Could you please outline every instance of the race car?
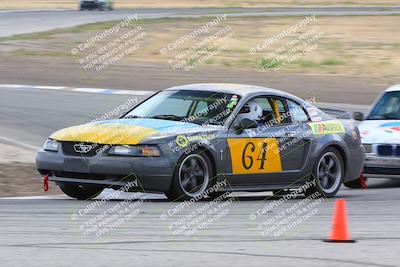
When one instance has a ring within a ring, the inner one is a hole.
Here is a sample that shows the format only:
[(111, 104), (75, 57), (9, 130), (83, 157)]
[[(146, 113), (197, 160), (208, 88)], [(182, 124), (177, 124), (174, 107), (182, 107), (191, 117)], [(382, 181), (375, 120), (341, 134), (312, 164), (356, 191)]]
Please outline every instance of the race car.
[[(389, 88), (379, 97), (370, 110), (365, 119), (363, 113), (356, 113), (356, 119), (362, 121), (358, 126), (361, 134), (362, 142), (366, 151), (366, 157), (363, 175), (367, 178), (400, 178), (400, 84)], [(361, 187), (359, 179), (345, 185), (350, 187), (357, 188)]]
[(334, 197), (343, 183), (357, 179), (360, 175), (365, 156), (358, 129), (353, 120), (335, 120), (313, 105), (312, 99), (307, 101), (282, 91), (258, 86), (231, 84), (213, 84), (209, 83), (177, 86), (163, 90), (153, 95), (119, 118), (93, 122), (64, 129), (53, 133), (36, 156), (37, 170), (50, 181), (54, 181), (67, 196), (79, 199), (89, 199), (97, 196), (106, 188), (163, 193), (171, 200), (181, 201), (195, 199), (207, 195), (214, 197), (225, 192), (242, 191), (255, 192), (259, 191), (296, 190), (307, 195)]
[(80, 10), (85, 10), (85, 9), (89, 10), (93, 10), (95, 9), (100, 10), (104, 10), (108, 9), (109, 10), (113, 10), (113, 1), (111, 0), (80, 0), (79, 6)]

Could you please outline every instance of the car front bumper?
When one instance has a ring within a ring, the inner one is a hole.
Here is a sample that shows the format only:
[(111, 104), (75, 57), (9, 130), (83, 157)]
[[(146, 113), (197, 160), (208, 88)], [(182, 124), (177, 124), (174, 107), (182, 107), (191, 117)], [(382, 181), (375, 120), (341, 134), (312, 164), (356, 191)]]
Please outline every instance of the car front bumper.
[(131, 191), (165, 192), (169, 189), (175, 166), (175, 162), (171, 159), (167, 157), (133, 157), (111, 156), (80, 157), (64, 155), (61, 151), (57, 152), (51, 152), (40, 150), (36, 156), (36, 163), (38, 171), (43, 175), (49, 175), (49, 181), (53, 181), (58, 184), (63, 183), (92, 184), (101, 185), (117, 189), (122, 187), (128, 183), (135, 180), (138, 181), (138, 186)]
[(376, 178), (400, 178), (400, 157), (385, 157), (374, 155), (376, 154), (368, 153), (366, 157), (364, 168), (364, 172), (363, 173), (365, 177)]

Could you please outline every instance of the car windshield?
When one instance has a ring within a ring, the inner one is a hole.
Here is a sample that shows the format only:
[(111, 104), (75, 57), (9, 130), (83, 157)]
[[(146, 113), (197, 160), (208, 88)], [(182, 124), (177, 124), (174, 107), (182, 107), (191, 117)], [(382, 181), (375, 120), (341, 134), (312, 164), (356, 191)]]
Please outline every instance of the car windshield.
[(238, 95), (217, 92), (203, 91), (181, 90), (175, 91), (170, 90), (160, 92), (139, 105), (129, 112), (122, 118), (151, 118), (189, 122), (199, 124), (207, 124), (220, 125), (224, 124), (226, 120), (237, 104), (240, 98)]
[(396, 91), (392, 92), (389, 92), (385, 93), (372, 110), (370, 114), (367, 119), (368, 120), (399, 120), (400, 118), (400, 91)]

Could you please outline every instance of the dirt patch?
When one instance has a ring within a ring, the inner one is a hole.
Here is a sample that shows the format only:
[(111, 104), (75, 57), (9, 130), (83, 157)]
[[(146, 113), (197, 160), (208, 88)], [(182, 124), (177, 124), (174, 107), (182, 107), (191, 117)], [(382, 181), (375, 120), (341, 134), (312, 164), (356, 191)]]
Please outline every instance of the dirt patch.
[(55, 185), (51, 183), (48, 193), (43, 191), (43, 184), (40, 175), (37, 171), (34, 161), (35, 152), (33, 151), (16, 147), (10, 145), (0, 144), (0, 197), (30, 196), (62, 194), (62, 193)]
[(49, 187), (50, 187), (48, 192), (43, 192), (43, 186), (42, 181), (34, 163), (11, 162), (9, 163), (0, 163), (0, 197), (28, 196), (48, 195), (61, 194), (63, 193), (51, 182)]
[[(200, 44), (196, 52), (184, 57), (182, 60), (197, 67), (202, 54), (219, 52), (200, 63), (206, 67), (214, 66), (232, 69), (263, 71), (269, 74), (321, 74), (346, 75), (390, 79), (395, 80), (399, 78), (400, 61), (396, 60), (400, 55), (400, 35), (394, 35), (400, 22), (400, 16), (356, 16), (352, 17), (321, 17), (278, 40), (261, 51), (253, 54), (248, 51), (261, 44), (267, 39), (282, 32), (303, 19), (294, 17), (284, 18), (230, 18), (208, 32), (187, 40), (172, 52), (162, 56), (159, 49), (167, 47), (183, 36), (194, 31), (207, 23), (211, 19), (173, 19), (145, 20), (134, 23), (120, 32), (96, 43), (96, 47), (102, 47), (136, 27), (141, 26), (146, 35), (140, 42), (140, 46), (135, 52), (120, 58), (113, 65), (130, 68), (141, 62), (168, 64), (174, 56), (183, 54), (194, 46)], [(105, 22), (40, 33), (26, 34), (0, 39), (0, 50), (2, 57), (8, 56), (18, 58), (47, 58), (51, 60), (47, 63), (54, 65), (55, 59), (61, 59), (68, 62), (75, 62), (77, 68), (82, 69), (82, 76), (90, 76), (87, 70), (83, 70), (84, 64), (77, 63), (83, 58), (90, 56), (95, 49), (88, 49), (74, 56), (70, 53), (73, 48), (116, 24), (116, 22)], [(289, 58), (289, 51), (292, 51), (290, 57), (295, 59), (280, 70), (273, 70), (274, 64), (270, 65), (261, 59), (274, 52), (278, 55), (273, 58), (283, 57), (278, 50), (283, 47), (287, 50), (283, 53)], [(229, 27), (234, 37), (222, 42), (216, 47), (202, 45), (203, 41), (209, 36), (225, 27)], [(291, 42), (317, 28), (323, 35), (310, 46), (287, 47)], [(225, 44), (226, 48), (218, 51)], [(194, 57), (194, 53), (201, 56)]]
[[(35, 152), (30, 150), (25, 149), (17, 148), (13, 146), (0, 143), (0, 164), (13, 162), (26, 163), (33, 163), (35, 159)], [(1, 177), (1, 173), (0, 171), (0, 175)]]

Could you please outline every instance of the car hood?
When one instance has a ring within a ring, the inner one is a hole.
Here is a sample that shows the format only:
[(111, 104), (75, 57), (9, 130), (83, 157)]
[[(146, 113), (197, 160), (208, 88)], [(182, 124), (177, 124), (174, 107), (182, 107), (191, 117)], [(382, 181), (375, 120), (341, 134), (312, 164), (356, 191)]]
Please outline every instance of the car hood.
[(360, 123), (358, 127), (362, 138), (362, 142), (368, 144), (378, 143), (395, 144), (400, 144), (400, 120), (367, 120)]
[(86, 142), (91, 143), (106, 144), (135, 145), (150, 140), (162, 139), (171, 136), (182, 134), (208, 131), (212, 130), (216, 130), (216, 126), (201, 126), (197, 124), (184, 122), (155, 119), (137, 119), (120, 119), (103, 121), (75, 126), (63, 129), (53, 133), (49, 138), (60, 141)]

